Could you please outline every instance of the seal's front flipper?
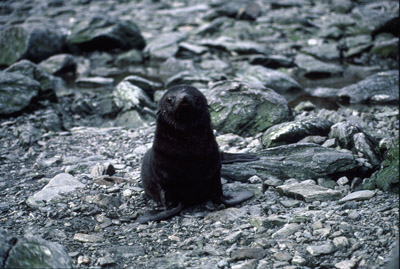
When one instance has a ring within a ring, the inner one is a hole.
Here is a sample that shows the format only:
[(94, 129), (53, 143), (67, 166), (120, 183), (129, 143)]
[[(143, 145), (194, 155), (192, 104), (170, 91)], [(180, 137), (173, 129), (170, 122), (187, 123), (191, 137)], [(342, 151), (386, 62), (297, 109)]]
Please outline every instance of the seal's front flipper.
[(240, 162), (248, 162), (255, 161), (259, 159), (256, 155), (240, 153), (232, 153), (222, 152), (220, 153), (221, 159), (221, 163), (224, 164), (228, 164)]
[(241, 191), (239, 192), (235, 192), (229, 193), (231, 192), (225, 192), (223, 196), (221, 197), (221, 201), (224, 205), (229, 206), (234, 206), (241, 203), (242, 202), (251, 198), (254, 196), (254, 193), (250, 191)]
[(154, 210), (146, 212), (144, 215), (140, 216), (137, 220), (138, 223), (142, 224), (146, 223), (150, 221), (158, 221), (170, 218), (180, 213), (184, 207), (182, 203), (179, 203), (178, 206), (168, 210), (162, 211), (158, 210)]

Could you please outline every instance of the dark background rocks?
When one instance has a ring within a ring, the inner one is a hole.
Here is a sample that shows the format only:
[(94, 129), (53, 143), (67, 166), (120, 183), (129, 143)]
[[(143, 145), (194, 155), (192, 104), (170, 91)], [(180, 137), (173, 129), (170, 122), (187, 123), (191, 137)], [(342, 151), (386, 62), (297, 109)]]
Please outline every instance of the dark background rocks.
[[(0, 231), (0, 259), (10, 249), (32, 244), (45, 248), (56, 243), (64, 246), (74, 266), (81, 267), (200, 268), (380, 268), (387, 261), (398, 235), (398, 182), (399, 96), (398, 91), (399, 5), (397, 1), (350, 0), (330, 1), (305, 0), (299, 1), (180, 1), (122, 0), (118, 1), (58, 0), (34, 1), (7, 0), (0, 3), (0, 225), (7, 235)], [(158, 205), (144, 196), (139, 178), (141, 158), (152, 143), (157, 103), (165, 88), (183, 83), (198, 87), (208, 98), (217, 140), (223, 150), (233, 152), (250, 152), (261, 156), (258, 161), (223, 166), (224, 191), (247, 189), (255, 191), (255, 198), (235, 208), (226, 208), (210, 203), (183, 210), (182, 214), (167, 221), (142, 225), (135, 223), (137, 216)], [(60, 188), (49, 195), (54, 199), (42, 199), (40, 194), (52, 188), (55, 180)], [(62, 255), (63, 266), (70, 266), (68, 258)]]

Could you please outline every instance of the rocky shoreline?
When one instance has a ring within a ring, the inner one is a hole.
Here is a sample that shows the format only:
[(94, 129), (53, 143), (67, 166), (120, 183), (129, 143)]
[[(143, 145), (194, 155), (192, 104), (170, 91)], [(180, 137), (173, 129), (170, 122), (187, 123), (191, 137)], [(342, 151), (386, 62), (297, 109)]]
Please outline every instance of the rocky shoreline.
[[(398, 1), (311, 1), (125, 1), (49, 0), (45, 1), (7, 1), (0, 3), (0, 195), (0, 267), (34, 266), (28, 255), (42, 257), (41, 264), (48, 267), (161, 268), (381, 268), (389, 261), (399, 236), (399, 144)], [(143, 155), (151, 145), (155, 127), (156, 104), (166, 87), (183, 83), (198, 87), (207, 97), (218, 143), (222, 151), (257, 154), (261, 159), (252, 162), (224, 165), (222, 171), (224, 191), (246, 189), (255, 191), (255, 197), (239, 206), (228, 208), (209, 202), (184, 210), (180, 215), (159, 223), (139, 224), (135, 222), (137, 216), (159, 206), (145, 196), (140, 180), (140, 166)]]

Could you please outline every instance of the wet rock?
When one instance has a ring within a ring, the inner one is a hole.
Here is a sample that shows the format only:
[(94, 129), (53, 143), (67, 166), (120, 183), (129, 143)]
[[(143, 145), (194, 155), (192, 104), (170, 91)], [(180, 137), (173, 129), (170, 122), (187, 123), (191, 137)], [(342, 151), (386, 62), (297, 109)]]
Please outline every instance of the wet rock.
[(341, 98), (346, 98), (352, 103), (399, 103), (399, 75), (397, 70), (392, 70), (390, 71), (386, 71), (375, 74), (355, 84), (350, 85), (343, 88), (339, 91), (338, 96)]
[(297, 105), (296, 106), (294, 109), (296, 112), (305, 111), (311, 111), (315, 109), (317, 107), (310, 101), (304, 101), (302, 102), (301, 102)]
[(180, 42), (179, 45), (178, 57), (183, 58), (190, 58), (194, 55), (200, 55), (208, 51), (208, 48), (207, 47), (189, 43), (187, 42)]
[(292, 145), (281, 146), (268, 149), (263, 151), (259, 154), (260, 160), (255, 161), (248, 163), (240, 163), (223, 165), (221, 171), (222, 177), (234, 180), (245, 181), (251, 176), (256, 175), (263, 179), (273, 176), (277, 177), (281, 179), (296, 178), (301, 180), (310, 179), (316, 179), (322, 177), (329, 177), (341, 172), (348, 173), (358, 170), (358, 165), (352, 153), (324, 147), (314, 144), (290, 144)]
[(295, 143), (307, 136), (314, 135), (319, 135), (324, 136), (329, 134), (330, 128), (333, 124), (332, 122), (315, 117), (311, 117), (298, 121), (286, 122), (275, 125), (271, 127), (263, 134), (262, 139), (262, 143), (266, 148), (271, 147), (278, 146), (290, 143)]
[(36, 97), (40, 90), (40, 86), (39, 82), (28, 77), (20, 74), (15, 73), (11, 73), (2, 71), (0, 74), (0, 114), (6, 115), (18, 112), (29, 106), (31, 102), (32, 98)]
[(339, 200), (339, 203), (344, 203), (350, 201), (359, 201), (371, 199), (375, 194), (375, 192), (373, 191), (368, 190), (364, 190), (362, 191), (357, 191), (349, 194)]
[(115, 80), (111, 78), (97, 77), (81, 77), (83, 78), (78, 78), (76, 81), (76, 83), (78, 87), (87, 88), (93, 88), (107, 86), (112, 85), (114, 81)]
[(31, 235), (27, 235), (22, 238), (19, 238), (16, 243), (9, 252), (4, 268), (73, 268), (71, 260), (63, 246), (57, 243), (48, 241)]
[(271, 90), (260, 85), (237, 81), (222, 81), (215, 84), (205, 93), (211, 107), (210, 113), (215, 128), (220, 131), (226, 133), (234, 133), (240, 135), (252, 135), (264, 130), (273, 125), (290, 119), (290, 111), (287, 102), (283, 97)]
[(67, 43), (72, 49), (84, 51), (104, 51), (111, 50), (116, 48), (125, 50), (134, 48), (139, 49), (143, 49), (146, 43), (140, 32), (140, 31), (134, 22), (126, 20), (122, 20), (103, 14), (104, 15), (89, 16), (78, 21), (75, 24), (72, 28), (70, 34), (67, 39)]
[(398, 57), (399, 47), (398, 38), (391, 38), (393, 39), (385, 40), (380, 40), (375, 42), (373, 47), (371, 49), (371, 54), (375, 54), (380, 56), (383, 57), (389, 57), (394, 58)]
[(73, 191), (77, 188), (83, 188), (85, 185), (80, 182), (71, 175), (66, 173), (61, 173), (63, 174), (59, 174), (50, 180), (50, 182), (40, 191), (33, 195), (34, 200), (39, 200), (48, 202), (55, 198), (62, 192), (69, 192)]
[(355, 267), (356, 263), (354, 260), (344, 260), (335, 264), (335, 268), (342, 269), (350, 269)]
[(298, 183), (287, 185), (282, 185), (277, 187), (277, 191), (283, 194), (299, 199), (305, 200), (306, 202), (321, 201), (336, 200), (340, 199), (343, 195), (340, 191), (330, 189), (314, 184), (304, 182), (300, 182), (302, 183)]
[(146, 52), (152, 60), (164, 60), (169, 58), (175, 56), (178, 51), (179, 46), (179, 42), (183, 40), (185, 36), (179, 33), (175, 32), (165, 33), (158, 36), (153, 40), (149, 42), (144, 50), (145, 54)]
[(22, 60), (12, 65), (5, 70), (6, 72), (19, 73), (26, 76), (39, 82), (41, 87), (39, 92), (42, 99), (56, 100), (55, 94), (55, 90), (59, 87), (59, 81), (53, 76), (48, 73), (41, 67), (28, 60)]
[(43, 70), (44, 70), (50, 74), (57, 75), (64, 74), (62, 73), (72, 72), (74, 73), (77, 67), (77, 63), (75, 59), (72, 55), (68, 54), (59, 54), (50, 57), (39, 64), (39, 66), (43, 68)]
[(364, 157), (368, 159), (369, 163), (375, 168), (379, 167), (382, 161), (382, 159), (378, 150), (377, 143), (376, 141), (367, 136), (363, 133), (358, 133), (353, 136), (354, 143), (354, 147), (356, 151), (362, 153)]
[(339, 58), (339, 51), (337, 47), (337, 43), (329, 43), (327, 44), (323, 44), (315, 46), (312, 46), (301, 49), (301, 52), (308, 54), (317, 58), (323, 61), (329, 61), (338, 60)]
[(162, 84), (148, 80), (138, 76), (134, 76), (132, 75), (127, 77), (126, 78), (125, 76), (124, 81), (127, 81), (133, 85), (137, 86), (138, 87), (144, 91), (149, 97), (153, 97), (153, 95), (157, 88), (163, 87), (162, 86)]
[(340, 76), (343, 72), (343, 68), (337, 65), (323, 62), (316, 59), (314, 57), (303, 54), (297, 54), (295, 60), (295, 62), (302, 72), (305, 77), (313, 79), (319, 78), (323, 78), (336, 76)]
[(29, 59), (35, 62), (40, 61), (54, 54), (60, 53), (65, 43), (65, 37), (63, 33), (53, 25), (49, 23), (44, 22), (40, 23), (27, 23), (16, 25), (11, 25), (2, 29), (0, 33), (0, 51), (2, 51), (0, 58), (0, 66), (4, 65), (8, 66), (16, 62), (21, 59)]
[(303, 88), (296, 82), (296, 81), (289, 76), (282, 72), (271, 69), (261, 66), (245, 66), (244, 72), (237, 75), (240, 80), (245, 81), (251, 82), (260, 83), (266, 87), (270, 88), (279, 93), (283, 93), (299, 91)]
[(345, 38), (343, 42), (344, 42), (346, 49), (343, 56), (347, 58), (360, 56), (362, 53), (367, 51), (372, 47), (371, 38), (369, 35), (355, 35), (357, 36), (353, 36)]

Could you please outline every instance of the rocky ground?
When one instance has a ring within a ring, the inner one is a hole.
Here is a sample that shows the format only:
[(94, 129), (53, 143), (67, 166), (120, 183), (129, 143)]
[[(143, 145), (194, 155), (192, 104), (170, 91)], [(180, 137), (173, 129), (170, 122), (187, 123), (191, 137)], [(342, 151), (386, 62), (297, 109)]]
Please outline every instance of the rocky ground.
[[(0, 3), (0, 243), (0, 265), (10, 268), (20, 265), (33, 266), (24, 257), (43, 251), (42, 259), (49, 267), (183, 268), (382, 268), (393, 255), (392, 251), (399, 236), (399, 168), (398, 15), (398, 1), (315, 1), (70, 1), (50, 0), (46, 1), (4, 1)], [(139, 224), (134, 221), (138, 216), (159, 206), (145, 196), (140, 181), (141, 158), (151, 145), (155, 127), (156, 103), (165, 88), (182, 83), (191, 84), (203, 91), (208, 99), (215, 131), (221, 150), (232, 152), (252, 152), (261, 158), (255, 162), (224, 165), (222, 172), (225, 191), (248, 189), (255, 192), (255, 197), (236, 207), (227, 208), (210, 202), (186, 209), (178, 216), (157, 223)]]

